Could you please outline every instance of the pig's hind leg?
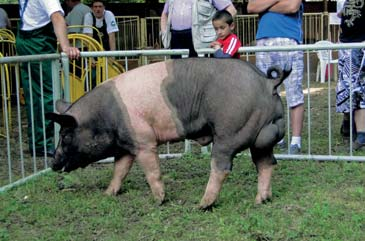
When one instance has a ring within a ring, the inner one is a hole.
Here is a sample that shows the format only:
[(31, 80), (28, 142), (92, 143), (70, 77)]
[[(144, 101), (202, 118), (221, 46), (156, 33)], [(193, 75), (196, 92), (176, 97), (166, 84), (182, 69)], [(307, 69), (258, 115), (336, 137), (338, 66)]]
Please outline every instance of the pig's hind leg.
[(254, 148), (256, 147), (251, 147), (251, 154), (253, 162), (255, 163), (258, 174), (258, 192), (256, 196), (255, 203), (260, 204), (271, 199), (272, 195), (271, 184), (271, 180), (274, 164), (276, 164), (276, 160), (273, 154), (273, 147), (268, 147), (264, 149)]
[(105, 192), (108, 195), (116, 195), (120, 189), (122, 183), (132, 166), (134, 160), (134, 156), (130, 155), (126, 155), (118, 159), (116, 158), (115, 157), (114, 172), (113, 177), (109, 185), (109, 186)]
[[(212, 157), (211, 164), (211, 171), (208, 183), (206, 189), (205, 193), (201, 201), (200, 206), (201, 209), (206, 209), (212, 206), (217, 198), (222, 186), (224, 181), (231, 171), (232, 169), (232, 161), (234, 157), (238, 152), (247, 148), (254, 140), (253, 138), (254, 134), (257, 130), (254, 125), (245, 125), (238, 131), (232, 132), (229, 127), (222, 126), (216, 129), (216, 134), (213, 139)], [(253, 115), (251, 118), (255, 119), (258, 115)], [(256, 121), (250, 121), (250, 123), (256, 123)]]
[(204, 210), (210, 208), (214, 203), (218, 197), (224, 181), (231, 171), (232, 168), (233, 150), (226, 145), (222, 143), (218, 140), (215, 140), (212, 150), (211, 170), (209, 180), (203, 197), (201, 200), (199, 208)]

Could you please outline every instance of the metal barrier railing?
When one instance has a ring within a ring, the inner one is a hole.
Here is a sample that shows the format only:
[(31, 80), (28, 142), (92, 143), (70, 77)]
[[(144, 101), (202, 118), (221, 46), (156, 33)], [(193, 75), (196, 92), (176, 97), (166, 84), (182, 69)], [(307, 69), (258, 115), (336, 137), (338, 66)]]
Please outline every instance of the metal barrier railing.
[[(285, 159), (335, 161), (352, 161), (365, 162), (365, 156), (360, 156), (352, 152), (352, 143), (350, 142), (350, 147), (349, 152), (342, 155), (336, 155), (332, 152), (333, 142), (333, 135), (332, 131), (333, 121), (340, 116), (335, 113), (331, 106), (331, 97), (334, 91), (331, 81), (327, 81), (327, 85), (321, 85), (321, 91), (327, 91), (328, 96), (327, 100), (326, 111), (328, 118), (325, 134), (320, 136), (316, 135), (316, 130), (312, 130), (312, 125), (315, 121), (315, 116), (312, 112), (312, 99), (313, 71), (311, 67), (312, 55), (316, 50), (333, 50), (357, 48), (365, 48), (365, 44), (361, 43), (357, 44), (336, 44), (329, 46), (311, 45), (285, 46), (265, 48), (253, 47), (242, 47), (239, 51), (244, 59), (248, 54), (259, 51), (284, 51), (301, 50), (305, 52), (306, 58), (305, 80), (303, 80), (306, 86), (306, 96), (307, 127), (306, 134), (302, 137), (305, 147), (306, 153), (299, 155), (292, 155), (280, 153), (274, 155), (279, 159)], [(13, 116), (13, 128), (9, 129), (9, 124), (5, 122), (5, 138), (0, 138), (0, 192), (12, 187), (23, 182), (32, 176), (37, 175), (48, 168), (46, 157), (40, 158), (36, 157), (30, 153), (24, 153), (25, 138), (22, 136), (26, 129), (23, 118), (25, 110), (20, 104), (18, 91), (16, 91), (16, 101)], [(67, 73), (63, 87), (61, 84), (60, 75), (60, 54), (49, 54), (47, 55), (27, 56), (5, 57), (0, 59), (0, 67), (5, 64), (11, 64), (28, 63), (32, 61), (40, 62), (44, 60), (51, 60), (53, 69), (54, 96), (54, 100), (61, 98), (70, 99), (69, 92), (70, 85)], [(143, 64), (148, 64), (149, 56), (162, 56), (163, 59), (167, 59), (169, 55), (180, 54), (178, 55), (188, 56), (188, 50), (140, 50), (136, 51), (81, 52), (81, 58), (104, 56), (102, 57), (118, 57), (125, 60), (125, 69), (128, 70), (128, 62), (129, 58), (142, 57), (146, 60)], [(185, 142), (185, 146), (180, 146), (176, 152), (169, 144), (165, 149), (161, 149), (161, 157), (179, 157), (184, 151), (189, 151), (192, 147), (190, 142)], [(327, 143), (328, 151), (320, 150), (313, 150), (313, 142), (318, 138)], [(68, 72), (69, 61), (65, 54), (62, 54), (62, 61), (63, 71)], [(212, 54), (214, 49), (203, 49), (198, 51), (199, 54)], [(288, 118), (287, 122), (288, 126), (287, 133), (290, 133), (290, 119)], [(4, 86), (4, 78), (0, 75), (2, 86)], [(5, 115), (9, 115), (6, 105), (4, 111)], [(56, 129), (55, 139), (58, 140), (58, 130)], [(19, 75), (16, 74), (17, 82), (19, 84)], [(110, 158), (103, 161), (112, 161)], [(206, 148), (201, 151), (207, 151)]]
[[(117, 23), (120, 31), (116, 34), (116, 45), (118, 50), (129, 50), (152, 49), (158, 49), (162, 48), (161, 40), (159, 35), (160, 27), (160, 17), (151, 17), (141, 18), (138, 16), (116, 16)], [(311, 44), (324, 39), (325, 36), (329, 36), (328, 39), (333, 42), (337, 42), (339, 25), (328, 25), (327, 28), (323, 27), (325, 23), (324, 18), (328, 18), (328, 13), (304, 13), (303, 18), (303, 44)], [(235, 31), (242, 43), (246, 46), (255, 46), (255, 36), (257, 31), (258, 15), (251, 14), (249, 15), (237, 15), (235, 18), (235, 25), (236, 23)], [(16, 22), (20, 20), (15, 18), (10, 20), (14, 23), (13, 26), (17, 26)], [(324, 33), (325, 28), (329, 33)]]

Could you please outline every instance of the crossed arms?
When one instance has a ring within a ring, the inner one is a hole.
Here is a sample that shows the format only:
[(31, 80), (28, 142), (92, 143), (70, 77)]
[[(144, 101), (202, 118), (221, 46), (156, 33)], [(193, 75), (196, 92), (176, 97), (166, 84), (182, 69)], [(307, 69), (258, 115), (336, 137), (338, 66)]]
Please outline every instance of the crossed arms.
[(247, 7), (247, 12), (250, 13), (261, 13), (267, 11), (275, 12), (285, 14), (289, 14), (297, 12), (300, 7), (302, 0), (249, 0)]

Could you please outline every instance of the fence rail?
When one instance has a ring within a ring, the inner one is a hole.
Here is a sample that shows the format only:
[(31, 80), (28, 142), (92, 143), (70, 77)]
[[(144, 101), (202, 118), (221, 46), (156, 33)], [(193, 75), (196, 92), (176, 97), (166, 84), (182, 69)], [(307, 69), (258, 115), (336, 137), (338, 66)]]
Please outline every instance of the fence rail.
[[(11, 103), (13, 111), (10, 112), (6, 100), (9, 96), (5, 90), (7, 86), (4, 71), (7, 65), (13, 64), (17, 70), (20, 63), (39, 62), (52, 59), (54, 91), (54, 99), (68, 96), (69, 86), (67, 77), (62, 85), (60, 71), (66, 71), (65, 75), (67, 76), (68, 58), (63, 53), (61, 60), (59, 54), (49, 54), (47, 55), (6, 57), (0, 58), (1, 96), (2, 102), (1, 106), (0, 139), (0, 192), (12, 186), (22, 182), (32, 176), (48, 169), (46, 157), (37, 157), (27, 151), (27, 143), (24, 137), (27, 129), (25, 115), (25, 107), (20, 105), (19, 84), (19, 70), (14, 73), (16, 77), (15, 98)], [(283, 153), (276, 153), (277, 159), (286, 159), (336, 161), (350, 161), (365, 162), (365, 157), (352, 152), (351, 141), (345, 151), (336, 152), (332, 150), (338, 148), (339, 136), (334, 134), (332, 126), (338, 126), (342, 116), (335, 113), (332, 104), (335, 90), (333, 82), (329, 81), (325, 84), (315, 84), (315, 68), (316, 64), (315, 51), (320, 50), (333, 50), (357, 48), (365, 48), (364, 42), (358, 44), (335, 44), (330, 46), (308, 45), (303, 45), (288, 47), (284, 46), (267, 48), (243, 47), (239, 50), (244, 57), (250, 53), (260, 51), (280, 51), (303, 50), (306, 57), (305, 61), (306, 65), (304, 83), (306, 95), (306, 129), (303, 135), (303, 148), (305, 152), (301, 155), (291, 155)], [(174, 54), (187, 55), (189, 50), (137, 50), (131, 51), (85, 52), (80, 53), (82, 58), (103, 56), (124, 59), (127, 65), (130, 59), (138, 57), (146, 58), (145, 64), (149, 63), (147, 56), (160, 56), (165, 59)], [(183, 152), (198, 147), (187, 142), (186, 144), (168, 145), (159, 151), (163, 157), (180, 156)], [(317, 91), (327, 93), (326, 103), (320, 103), (320, 111), (312, 110), (319, 107), (314, 103)], [(318, 115), (325, 115), (327, 121), (320, 127), (321, 131), (316, 129)], [(211, 54), (213, 49), (204, 49), (197, 51), (201, 54)], [(322, 149), (317, 148), (317, 143), (326, 143), (328, 148)], [(288, 118), (287, 133), (291, 132)], [(12, 122), (12, 127), (8, 126), (10, 118)], [(66, 68), (61, 69), (61, 63)], [(55, 139), (59, 138), (56, 133)]]
[[(117, 23), (120, 31), (116, 34), (117, 50), (128, 50), (151, 49), (158, 49), (162, 48), (161, 40), (159, 35), (160, 25), (160, 17), (151, 17), (141, 18), (137, 16), (116, 16)], [(303, 36), (304, 44), (311, 44), (324, 39), (328, 35), (328, 40), (334, 42), (338, 42), (339, 29), (339, 25), (329, 24), (331, 22), (324, 19), (329, 19), (329, 13), (304, 13), (303, 20)], [(236, 27), (235, 30), (237, 35), (245, 46), (255, 46), (255, 35), (257, 31), (258, 15), (236, 15), (235, 20)], [(12, 26), (18, 26), (19, 19), (13, 18), (12, 20)]]

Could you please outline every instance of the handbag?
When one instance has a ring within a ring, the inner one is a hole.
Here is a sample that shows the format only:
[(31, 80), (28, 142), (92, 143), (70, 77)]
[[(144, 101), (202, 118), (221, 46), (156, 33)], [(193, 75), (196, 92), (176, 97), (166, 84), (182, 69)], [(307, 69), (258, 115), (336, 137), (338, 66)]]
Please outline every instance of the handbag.
[(173, 1), (175, 0), (170, 0), (169, 3), (169, 11), (166, 26), (166, 31), (162, 32), (161, 30), (160, 35), (162, 42), (162, 43), (165, 49), (169, 49), (171, 44), (171, 14), (173, 7)]

